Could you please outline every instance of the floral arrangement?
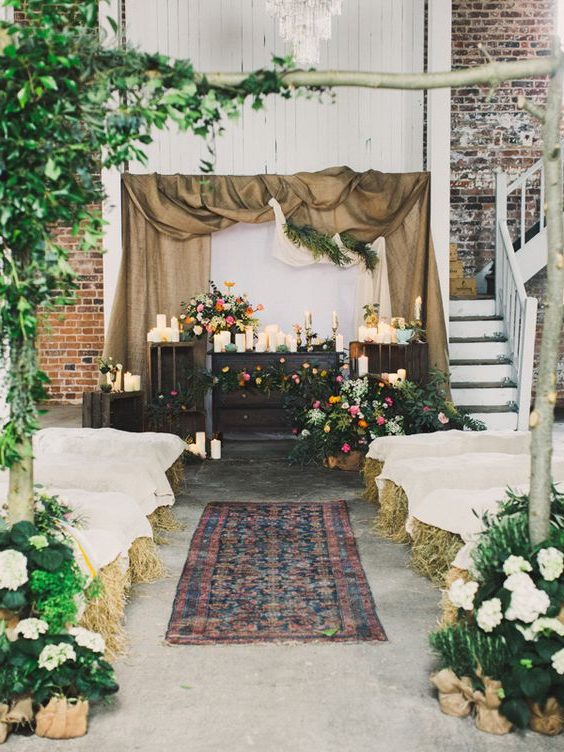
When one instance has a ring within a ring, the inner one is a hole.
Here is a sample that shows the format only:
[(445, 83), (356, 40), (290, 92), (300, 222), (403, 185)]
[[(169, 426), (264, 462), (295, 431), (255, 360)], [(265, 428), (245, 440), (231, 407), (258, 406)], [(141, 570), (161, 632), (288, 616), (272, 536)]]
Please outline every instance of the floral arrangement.
[(117, 691), (112, 666), (102, 658), (106, 647), (101, 635), (78, 627), (79, 616), (87, 598), (98, 594), (97, 582), (88, 586), (87, 579), (75, 561), (73, 548), (59, 527), (69, 518), (70, 510), (55, 497), (37, 493), (35, 524), (25, 521), (0, 529), (0, 702), (12, 707), (24, 702), (30, 710), (29, 722), (33, 717), (32, 706), (42, 708), (51, 698), (62, 697), (74, 700), (98, 700)]
[(193, 297), (187, 302), (181, 303), (182, 311), (179, 317), (183, 338), (194, 339), (210, 336), (222, 331), (228, 331), (232, 333), (243, 332), (247, 326), (256, 327), (258, 322), (254, 315), (265, 308), (260, 304), (255, 307), (250, 303), (246, 294), (240, 295), (233, 294), (231, 290), (235, 283), (225, 281), (226, 293), (222, 293), (212, 280), (210, 286), (210, 292), (197, 295)]
[(112, 357), (99, 357), (97, 360), (99, 372), (106, 377), (109, 373), (111, 383), (101, 383), (100, 390), (110, 392), (117, 379), (118, 372), (122, 371), (123, 367), (121, 363), (115, 363)]
[(530, 545), (527, 520), (528, 498), (510, 492), (496, 517), (484, 518), (485, 527), (472, 554), (473, 563), (470, 580), (457, 579), (451, 585), (446, 596), (458, 610), (458, 623), (438, 630), (431, 635), (431, 642), (441, 661), (443, 671), (434, 680), (439, 688), (445, 677), (460, 693), (465, 686), (466, 705), (476, 704), (478, 726), (492, 731), (484, 719), (484, 709), (494, 712), (496, 733), (510, 730), (512, 725), (522, 728), (530, 725), (537, 730), (552, 734), (562, 730), (561, 713), (564, 703), (564, 495), (553, 488), (550, 537), (539, 546)]
[(420, 326), (420, 322), (413, 320), (408, 320), (403, 317), (393, 317), (390, 323), (393, 328), (401, 330), (415, 330)]

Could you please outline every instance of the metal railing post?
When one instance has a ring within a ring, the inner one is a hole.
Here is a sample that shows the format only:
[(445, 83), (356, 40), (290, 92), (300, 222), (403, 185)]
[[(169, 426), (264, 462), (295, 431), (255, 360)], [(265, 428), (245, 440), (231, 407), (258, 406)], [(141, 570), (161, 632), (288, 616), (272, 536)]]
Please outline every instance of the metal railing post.
[(507, 174), (501, 171), (496, 173), (495, 219), (495, 301), (496, 315), (502, 315), (503, 285), (503, 256), (504, 252), (503, 245), (503, 241), (501, 237), (501, 222), (506, 222), (507, 218)]

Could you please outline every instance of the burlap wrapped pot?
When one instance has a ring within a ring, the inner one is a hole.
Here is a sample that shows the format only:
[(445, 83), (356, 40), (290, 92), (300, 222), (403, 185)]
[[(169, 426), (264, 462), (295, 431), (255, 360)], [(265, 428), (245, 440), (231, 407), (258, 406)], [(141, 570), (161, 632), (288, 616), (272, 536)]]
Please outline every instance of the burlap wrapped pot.
[(36, 715), (36, 735), (52, 739), (69, 739), (84, 736), (87, 732), (89, 703), (85, 700), (70, 701), (66, 698), (52, 697), (46, 706), (40, 708)]
[(555, 697), (549, 697), (542, 707), (539, 703), (530, 703), (530, 718), (529, 722), (530, 728), (536, 732), (551, 736), (555, 736), (562, 732), (564, 725), (564, 709)]
[(482, 679), (484, 686), (484, 691), (478, 690), (474, 692), (474, 700), (476, 707), (476, 712), (475, 723), (477, 728), (482, 731), (493, 734), (500, 735), (509, 733), (512, 729), (512, 723), (500, 713), (499, 708), (501, 704), (501, 699), (499, 695), (499, 691), (502, 686), (500, 681), (490, 679), (488, 676)]
[(431, 675), (430, 680), (438, 690), (438, 696), (440, 707), (442, 712), (450, 716), (461, 717), (466, 717), (471, 713), (473, 702), (473, 691), (471, 679), (467, 677), (460, 678), (450, 669), (445, 668), (438, 672)]

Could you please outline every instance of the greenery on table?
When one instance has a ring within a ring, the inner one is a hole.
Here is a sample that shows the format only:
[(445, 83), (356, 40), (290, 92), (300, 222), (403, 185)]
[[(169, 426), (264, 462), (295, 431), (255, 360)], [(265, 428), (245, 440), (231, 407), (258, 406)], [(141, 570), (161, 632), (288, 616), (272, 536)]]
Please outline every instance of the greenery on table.
[[(26, 12), (26, 21), (0, 22), (0, 61), (2, 67), (0, 165), (0, 341), (4, 360), (9, 356), (8, 396), (11, 417), (2, 427), (0, 438), (0, 466), (12, 467), (11, 522), (32, 518), (32, 464), (31, 435), (37, 428), (37, 402), (46, 398), (47, 377), (38, 366), (36, 342), (40, 313), (75, 301), (76, 276), (69, 262), (69, 251), (57, 240), (59, 227), (69, 228), (84, 250), (99, 249), (104, 223), (97, 207), (105, 195), (99, 177), (101, 168), (121, 166), (132, 160), (146, 161), (143, 148), (152, 141), (152, 130), (165, 128), (169, 122), (209, 140), (211, 157), (201, 165), (204, 172), (213, 168), (213, 138), (221, 132), (223, 117), (236, 117), (243, 102), (250, 99), (255, 110), (261, 108), (268, 93), (290, 98), (295, 91), (280, 78), (291, 65), (289, 59), (273, 58), (272, 69), (260, 69), (234, 86), (213, 85), (195, 72), (190, 62), (99, 42), (98, 0), (7, 0), (6, 5)], [(110, 22), (116, 33), (118, 24)]]
[(359, 240), (349, 233), (340, 234), (342, 246), (337, 243), (335, 239), (328, 234), (317, 230), (310, 225), (298, 226), (288, 218), (284, 226), (284, 231), (289, 240), (297, 246), (302, 246), (308, 249), (312, 254), (313, 258), (317, 260), (325, 258), (338, 266), (345, 267), (354, 262), (355, 255), (364, 265), (367, 270), (374, 270), (378, 262), (378, 255), (372, 248), (370, 244)]
[(539, 545), (532, 545), (528, 533), (528, 497), (509, 491), (497, 514), (484, 518), (485, 527), (472, 554), (472, 575), (475, 579), (467, 584), (459, 580), (451, 585), (447, 595), (455, 606), (459, 606), (458, 623), (435, 631), (431, 636), (431, 643), (439, 656), (442, 667), (449, 668), (459, 677), (470, 676), (475, 687), (482, 688), (485, 677), (500, 680), (502, 687), (500, 712), (519, 728), (525, 728), (531, 718), (531, 703), (538, 703), (542, 708), (550, 697), (564, 705), (564, 494), (553, 487), (549, 537)]

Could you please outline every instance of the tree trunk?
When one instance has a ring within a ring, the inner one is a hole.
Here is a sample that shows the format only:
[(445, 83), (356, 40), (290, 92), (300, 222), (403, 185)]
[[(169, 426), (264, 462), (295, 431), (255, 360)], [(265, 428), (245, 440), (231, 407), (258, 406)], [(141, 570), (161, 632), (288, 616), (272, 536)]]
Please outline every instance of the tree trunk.
[(33, 467), (32, 442), (29, 437), (24, 437), (18, 446), (22, 460), (10, 468), (9, 477), (8, 516), (8, 526), (24, 520), (33, 522), (34, 516), (33, 487)]
[(563, 298), (564, 292), (564, 265), (563, 246), (564, 242), (562, 164), (560, 145), (560, 134), (562, 99), (562, 72), (560, 68), (550, 81), (544, 122), (544, 165), (548, 250), (545, 312), (534, 408), (529, 419), (532, 432), (531, 453), (531, 471), (529, 521), (529, 532), (531, 543), (535, 546), (548, 538), (550, 523), (552, 472), (552, 437), (556, 396), (556, 375), (564, 312)]

